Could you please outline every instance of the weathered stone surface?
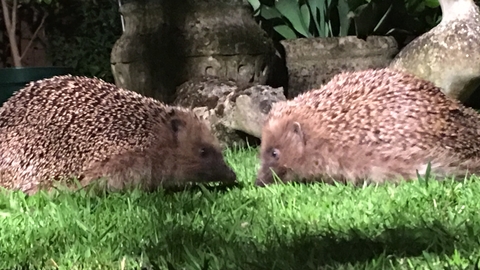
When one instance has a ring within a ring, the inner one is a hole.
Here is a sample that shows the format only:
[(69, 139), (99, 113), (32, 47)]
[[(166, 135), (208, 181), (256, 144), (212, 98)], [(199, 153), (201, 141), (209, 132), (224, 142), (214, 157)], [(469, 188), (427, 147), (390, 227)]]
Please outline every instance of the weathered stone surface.
[(241, 83), (253, 83), (264, 84), (267, 78), (274, 52), (273, 42), (254, 19), (250, 5), (245, 1), (212, 1), (190, 1), (179, 2), (175, 5), (172, 15), (172, 23), (175, 27), (175, 32), (172, 36), (175, 43), (175, 47), (179, 49), (184, 58), (184, 63), (179, 74), (181, 82), (197, 76), (214, 76), (234, 80)]
[(169, 103), (174, 93), (176, 84), (174, 79), (175, 75), (175, 51), (170, 48), (170, 44), (166, 42), (169, 38), (168, 18), (165, 13), (165, 1), (132, 1), (121, 6), (120, 11), (123, 14), (125, 22), (125, 31), (113, 46), (111, 54), (111, 66), (116, 85)]
[(479, 9), (472, 0), (439, 0), (442, 11), (442, 20), (437, 26), (415, 39), (402, 49), (390, 64), (390, 67), (407, 71), (420, 77), (431, 81), (441, 88), (446, 94), (463, 102), (467, 101), (471, 94), (480, 85), (480, 16)]
[(245, 138), (260, 138), (264, 119), (270, 110), (274, 102), (286, 100), (282, 87), (274, 88), (265, 85), (251, 84), (240, 84), (233, 81), (211, 76), (202, 76), (190, 80), (184, 83), (177, 88), (177, 97), (173, 104), (191, 108), (202, 118), (210, 122), (212, 129), (224, 146), (230, 146), (234, 144), (241, 145), (245, 144)]
[(169, 103), (173, 100), (176, 86), (196, 76), (211, 75), (235, 80), (242, 83), (252, 82), (262, 84), (266, 81), (274, 53), (273, 43), (253, 18), (253, 14), (248, 2), (241, 0), (203, 0), (199, 1), (149, 0), (136, 0), (125, 3), (120, 10), (124, 17), (126, 29), (112, 49), (111, 60), (112, 70), (117, 85)]
[(292, 98), (303, 92), (314, 88), (318, 88), (327, 82), (335, 75), (343, 71), (351, 71), (372, 68), (379, 68), (387, 66), (398, 51), (398, 45), (394, 38), (389, 36), (369, 36), (366, 40), (360, 39), (354, 36), (348, 36), (344, 37), (312, 38), (305, 38), (280, 41), (285, 49), (285, 58), (288, 71), (288, 83), (287, 94), (288, 98)]

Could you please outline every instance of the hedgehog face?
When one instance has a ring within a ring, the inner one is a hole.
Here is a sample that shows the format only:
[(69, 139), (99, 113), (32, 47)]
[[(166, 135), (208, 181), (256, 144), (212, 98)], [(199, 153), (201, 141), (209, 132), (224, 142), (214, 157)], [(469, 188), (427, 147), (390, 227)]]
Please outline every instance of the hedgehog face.
[(220, 146), (216, 138), (211, 132), (206, 124), (196, 118), (187, 124), (190, 119), (184, 119), (176, 118), (171, 120), (171, 126), (174, 133), (178, 149), (176, 155), (175, 165), (178, 169), (176, 171), (176, 178), (183, 182), (205, 182), (218, 181), (226, 183), (232, 183), (236, 182), (236, 176), (232, 169), (225, 163)]
[(236, 176), (232, 169), (225, 163), (221, 150), (217, 147), (213, 145), (206, 144), (203, 142), (199, 142), (198, 145), (194, 151), (197, 151), (199, 158), (199, 166), (200, 170), (196, 170), (193, 175), (198, 182), (218, 181), (222, 181), (228, 183), (232, 183), (236, 181)]
[(300, 123), (292, 120), (275, 119), (267, 122), (262, 131), (262, 140), (260, 153), (261, 167), (258, 172), (255, 184), (258, 186), (264, 186), (275, 182), (277, 176), (281, 182), (286, 182), (293, 181), (296, 177), (294, 170), (296, 165), (302, 163), (306, 144), (305, 136)]

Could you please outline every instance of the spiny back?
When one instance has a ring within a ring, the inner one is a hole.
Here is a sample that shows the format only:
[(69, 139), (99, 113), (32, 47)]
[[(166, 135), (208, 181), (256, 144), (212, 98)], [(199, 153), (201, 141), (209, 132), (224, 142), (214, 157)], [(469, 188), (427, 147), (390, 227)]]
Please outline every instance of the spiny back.
[(273, 108), (269, 118), (283, 114), (300, 114), (308, 123), (322, 123), (314, 128), (341, 142), (351, 144), (384, 143), (398, 146), (404, 149), (414, 146), (426, 149), (440, 145), (453, 149), (466, 157), (476, 156), (480, 154), (480, 121), (479, 114), (472, 109), (465, 107), (456, 100), (446, 96), (432, 83), (409, 74), (385, 68), (367, 70), (356, 72), (345, 72), (336, 76), (320, 89), (307, 92), (286, 103), (281, 103)]
[[(90, 139), (83, 145), (77, 145), (75, 150), (88, 149), (101, 149), (103, 141), (110, 142), (114, 140), (135, 146), (145, 146), (151, 127), (161, 119), (162, 114), (166, 114), (165, 105), (155, 100), (144, 97), (134, 92), (122, 89), (98, 79), (92, 79), (85, 77), (57, 76), (44, 80), (33, 82), (12, 96), (0, 109), (0, 130), (15, 130), (29, 136), (33, 133), (44, 141), (56, 144), (59, 150), (58, 155), (69, 154), (70, 149), (61, 144), (69, 141), (56, 141), (57, 138), (81, 137)], [(34, 129), (31, 133), (23, 127)]]
[[(158, 101), (127, 90), (122, 89), (98, 79), (66, 75), (49, 78), (31, 83), (12, 96), (0, 110), (0, 133), (2, 137), (0, 143), (0, 173), (15, 174), (15, 177), (0, 179), (2, 187), (28, 189), (25, 185), (33, 187), (52, 175), (65, 175), (70, 176), (81, 172), (92, 162), (105, 160), (106, 158), (130, 151), (141, 151), (151, 148), (153, 143), (162, 145), (162, 139), (165, 147), (171, 147), (171, 134), (165, 129), (168, 114), (191, 114), (188, 119), (198, 120), (198, 123), (189, 123), (189, 128), (208, 135), (207, 131), (203, 132), (204, 126), (193, 113), (178, 107), (169, 107)], [(1, 171), (7, 167), (9, 172)]]

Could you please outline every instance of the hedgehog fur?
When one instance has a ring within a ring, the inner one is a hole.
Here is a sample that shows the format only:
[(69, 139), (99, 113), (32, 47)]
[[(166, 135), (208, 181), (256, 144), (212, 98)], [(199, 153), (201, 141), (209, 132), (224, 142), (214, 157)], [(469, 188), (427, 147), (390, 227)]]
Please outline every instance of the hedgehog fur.
[(135, 185), (147, 190), (178, 183), (205, 181), (214, 181), (235, 182), (235, 173), (225, 164), (218, 141), (207, 125), (190, 110), (180, 107), (168, 106), (156, 100), (116, 86), (96, 78), (66, 75), (54, 77), (32, 82), (14, 94), (0, 109), (0, 185), (6, 188), (18, 190), (31, 194), (43, 188), (50, 189), (57, 180), (66, 180), (67, 186), (73, 182), (67, 179), (77, 178), (83, 186), (97, 179), (107, 179), (108, 189), (116, 190)]
[(265, 121), (262, 131), (260, 156), (262, 167), (258, 170), (256, 184), (262, 186), (275, 182), (275, 174), (282, 182), (295, 181), (308, 182), (312, 181), (335, 182), (349, 182), (355, 184), (393, 182), (415, 179), (418, 173), (424, 176), (429, 164), (432, 174), (438, 179), (446, 177), (464, 177), (469, 173), (480, 173), (480, 121), (479, 114), (472, 109), (465, 107), (457, 101), (446, 96), (432, 83), (409, 74), (388, 68), (349, 72), (344, 72), (337, 75), (319, 89), (306, 92), (288, 101), (275, 103)]

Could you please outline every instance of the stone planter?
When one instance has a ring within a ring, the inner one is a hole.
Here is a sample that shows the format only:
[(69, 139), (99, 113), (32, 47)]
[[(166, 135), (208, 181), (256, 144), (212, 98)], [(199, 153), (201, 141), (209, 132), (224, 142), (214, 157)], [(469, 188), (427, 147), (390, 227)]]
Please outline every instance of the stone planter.
[(166, 5), (166, 0), (150, 1), (131, 1), (121, 6), (120, 10), (125, 22), (125, 30), (122, 35), (113, 46), (111, 54), (111, 66), (116, 85), (166, 102), (170, 101), (175, 89), (175, 81), (171, 79), (175, 75), (174, 64), (176, 60), (175, 51), (170, 48), (169, 35), (168, 18), (165, 11)]
[(194, 77), (206, 75), (213, 75), (221, 78), (232, 79), (239, 83), (250, 82), (264, 84), (267, 78), (271, 60), (274, 54), (273, 44), (254, 19), (252, 11), (248, 3), (241, 0), (187, 0), (179, 1), (167, 0), (137, 0), (124, 5), (120, 9), (125, 21), (125, 31), (113, 47), (111, 57), (112, 69), (117, 85), (167, 102), (173, 101), (176, 86)]
[(398, 45), (394, 38), (390, 36), (370, 36), (365, 40), (357, 38), (354, 36), (348, 36), (344, 37), (314, 38), (303, 38), (280, 41), (285, 50), (285, 59), (288, 72), (288, 85), (286, 90), (288, 98), (292, 98), (305, 91), (319, 87), (327, 82), (335, 75), (343, 71), (351, 71), (375, 68), (386, 67), (394, 57), (398, 51)]
[(239, 83), (252, 83), (265, 84), (274, 52), (273, 43), (263, 30), (254, 19), (252, 10), (247, 1), (237, 0), (184, 0), (178, 2), (173, 7), (172, 25), (174, 25), (176, 33), (171, 37), (175, 39), (175, 47), (180, 49), (184, 61), (178, 78), (182, 83), (192, 78), (202, 76), (216, 76), (223, 79), (231, 79)]
[(478, 108), (480, 104), (478, 100), (480, 88), (480, 9), (473, 0), (439, 0), (440, 6), (443, 14), (441, 22), (430, 30), (415, 39), (402, 49), (391, 63), (389, 67), (405, 71), (432, 82), (437, 86), (448, 96), (468, 105), (472, 105)]

